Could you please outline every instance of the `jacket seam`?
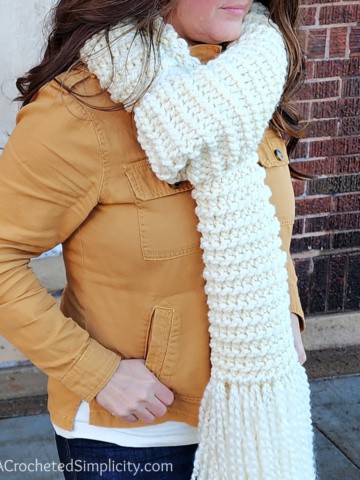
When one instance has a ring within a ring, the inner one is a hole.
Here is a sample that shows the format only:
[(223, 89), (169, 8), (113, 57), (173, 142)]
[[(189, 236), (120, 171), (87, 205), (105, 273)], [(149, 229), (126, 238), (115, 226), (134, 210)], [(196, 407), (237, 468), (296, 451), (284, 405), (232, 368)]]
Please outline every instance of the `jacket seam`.
[(99, 204), (104, 198), (108, 188), (108, 177), (110, 173), (111, 168), (109, 158), (109, 153), (106, 147), (106, 143), (104, 130), (101, 127), (99, 120), (92, 112), (88, 111), (88, 114), (91, 119), (94, 130), (98, 140), (99, 151), (100, 151), (102, 162), (102, 168), (98, 190), (97, 200)]
[[(99, 203), (103, 196), (106, 190), (107, 186), (107, 175), (110, 170), (109, 154), (105, 146), (105, 137), (104, 132), (100, 125), (98, 118), (75, 97), (71, 97), (82, 111), (88, 118), (91, 121), (94, 132), (96, 136), (100, 155), (101, 159), (101, 165), (99, 183), (97, 187), (97, 203)], [(59, 88), (56, 84), (54, 88)]]
[(92, 347), (91, 343), (89, 343), (79, 357), (74, 360), (70, 367), (65, 374), (64, 374), (59, 378), (59, 382), (64, 383), (65, 380), (67, 383), (72, 381), (72, 380), (80, 371), (78, 367), (78, 365), (82, 360), (86, 353), (88, 349), (88, 348), (92, 348)]
[(88, 331), (87, 316), (87, 304), (86, 299), (87, 295), (86, 284), (86, 279), (85, 258), (83, 241), (82, 230), (81, 225), (78, 230), (80, 247), (81, 253), (81, 260), (82, 276), (83, 286), (82, 290), (83, 296), (83, 322), (85, 330)]

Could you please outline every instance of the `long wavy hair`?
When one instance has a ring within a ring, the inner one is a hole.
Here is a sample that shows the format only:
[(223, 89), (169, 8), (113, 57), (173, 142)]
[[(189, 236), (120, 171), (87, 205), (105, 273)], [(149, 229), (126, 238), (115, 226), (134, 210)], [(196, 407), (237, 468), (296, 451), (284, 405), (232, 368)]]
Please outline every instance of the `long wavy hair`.
[[(41, 62), (15, 83), (21, 95), (17, 98), (24, 106), (31, 101), (42, 86), (54, 79), (61, 73), (68, 71), (80, 63), (80, 50), (87, 40), (97, 33), (104, 31), (107, 36), (111, 28), (120, 23), (131, 26), (137, 34), (141, 36), (149, 58), (158, 59), (158, 46), (160, 34), (155, 34), (154, 21), (160, 16), (166, 18), (176, 6), (178, 0), (59, 0), (52, 10), (52, 30), (48, 39), (45, 51)], [(271, 120), (272, 127), (286, 138), (289, 153), (291, 153), (302, 134), (298, 114), (291, 101), (303, 78), (304, 66), (304, 59), (297, 35), (297, 21), (299, 6), (299, 0), (260, 0), (270, 10), (270, 18), (279, 26), (287, 46), (289, 61), (288, 75), (281, 101)], [(121, 109), (124, 105), (115, 105), (107, 110)], [(80, 96), (63, 84), (63, 88), (67, 89), (70, 94)], [(292, 176), (297, 177), (297, 172), (292, 168)], [(80, 101), (87, 102), (83, 97)], [(112, 49), (108, 41), (108, 48)]]

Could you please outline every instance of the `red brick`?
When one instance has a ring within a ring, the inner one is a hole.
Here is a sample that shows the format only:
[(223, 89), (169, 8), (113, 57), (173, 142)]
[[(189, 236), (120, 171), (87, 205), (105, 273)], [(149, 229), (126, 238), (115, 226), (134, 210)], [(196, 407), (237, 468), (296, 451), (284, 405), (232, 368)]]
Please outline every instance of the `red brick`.
[(339, 116), (342, 117), (355, 117), (360, 114), (360, 97), (358, 98), (340, 98), (339, 101)]
[(327, 30), (325, 29), (314, 29), (309, 31), (307, 47), (306, 51), (309, 58), (324, 58), (326, 46)]
[(339, 312), (343, 310), (345, 287), (346, 283), (347, 263), (347, 255), (341, 254), (339, 255), (332, 255), (330, 258), (329, 274), (328, 283), (327, 301), (327, 305), (326, 312)]
[(322, 101), (312, 102), (310, 112), (309, 119), (317, 119), (334, 118), (338, 117), (339, 113), (338, 109), (339, 109), (339, 100), (328, 100)]
[(310, 157), (323, 157), (352, 154), (360, 152), (360, 136), (358, 137), (340, 137), (332, 140), (314, 141), (310, 143), (310, 152), (309, 150)]
[(360, 132), (360, 117), (356, 115), (356, 117), (343, 118), (340, 125), (339, 132), (339, 136), (354, 136), (359, 134)]
[(360, 209), (360, 193), (358, 194), (348, 194), (336, 196), (334, 200), (335, 200), (335, 205), (336, 211), (359, 211)]
[(328, 228), (332, 231), (339, 231), (354, 230), (360, 228), (360, 215), (359, 211), (354, 213), (339, 214), (328, 216)]
[(329, 213), (332, 211), (333, 207), (332, 197), (328, 196), (324, 197), (316, 197), (296, 199), (296, 215), (299, 216), (312, 215), (322, 213)]
[(317, 4), (330, 3), (332, 1), (340, 1), (338, 0), (301, 0), (301, 4), (304, 5), (312, 5)]
[(304, 229), (305, 220), (303, 219), (295, 219), (293, 229), (293, 235), (300, 235), (303, 233)]
[(359, 98), (339, 99), (338, 108), (338, 115), (342, 117), (351, 117), (360, 115), (360, 96)]
[(350, 78), (344, 79), (342, 87), (342, 97), (359, 97), (360, 93), (360, 77), (352, 77), (354, 78)]
[(360, 55), (360, 26), (354, 26), (351, 28), (350, 35), (349, 44), (350, 50), (350, 54), (351, 56), (355, 56)]
[(313, 270), (310, 277), (310, 287), (311, 297), (310, 301), (309, 310), (312, 313), (326, 313), (326, 302), (328, 295), (328, 284), (329, 274), (330, 260), (329, 256), (318, 256), (313, 259)]
[(327, 81), (325, 80), (315, 82), (306, 82), (304, 86), (299, 93), (299, 99), (304, 100), (317, 99), (321, 99), (335, 97), (339, 96), (340, 89), (340, 85), (339, 80), (331, 80)]
[(315, 62), (313, 61), (306, 61), (305, 67), (305, 71), (304, 80), (306, 81), (311, 80), (314, 78), (314, 74)]
[(311, 159), (303, 161), (298, 161), (292, 162), (295, 169), (303, 173), (315, 175), (319, 176), (324, 175), (334, 175), (356, 173), (360, 172), (360, 155), (341, 156), (340, 155), (335, 157), (328, 157), (324, 159)]
[(299, 29), (298, 36), (299, 42), (304, 52), (308, 51), (307, 50), (307, 44), (308, 34), (309, 32), (310, 31), (301, 29), (300, 31)]
[(347, 98), (335, 100), (316, 101), (311, 103), (309, 118), (312, 119), (340, 118), (349, 117), (355, 117), (360, 115), (360, 97), (358, 98)]
[(310, 8), (305, 7), (301, 7), (299, 11), (299, 24), (303, 26), (308, 26), (315, 25), (316, 8), (314, 7), (308, 7)]
[(317, 176), (322, 175), (334, 175), (336, 172), (336, 158), (327, 158), (320, 160), (316, 159), (316, 160), (311, 159), (304, 161), (297, 161), (292, 163), (295, 169), (306, 174), (317, 175)]
[(305, 236), (298, 238), (293, 238), (292, 243), (292, 247), (291, 249), (293, 253), (307, 252), (313, 250), (320, 250), (318, 251), (326, 250), (330, 248), (330, 235), (326, 235), (312, 236)]
[(339, 5), (323, 6), (320, 8), (319, 21), (320, 25), (327, 25), (342, 24), (355, 23), (359, 21), (360, 15), (360, 7), (357, 3), (352, 5)]
[(305, 233), (326, 232), (332, 231), (355, 230), (360, 227), (360, 215), (357, 211), (356, 213), (342, 213), (334, 215), (324, 215), (317, 217), (306, 218), (305, 223)]
[(351, 232), (347, 231), (336, 233), (331, 235), (331, 244), (332, 248), (337, 249), (357, 248), (360, 247), (360, 230)]
[(294, 159), (303, 158), (308, 158), (309, 144), (308, 142), (300, 141), (297, 145), (294, 152), (293, 152), (292, 156)]
[(302, 180), (293, 180), (293, 186), (295, 197), (299, 197), (305, 194), (306, 182)]
[(308, 80), (313, 80), (314, 78), (314, 71), (316, 63), (316, 61), (308, 58), (307, 57), (306, 62), (305, 77), (305, 81)]
[(294, 105), (297, 110), (298, 111), (301, 118), (301, 119), (306, 120), (309, 118), (310, 106), (310, 102), (298, 102)]
[(310, 196), (315, 195), (328, 195), (344, 193), (356, 192), (356, 193), (360, 191), (360, 175), (354, 175), (349, 175), (331, 176), (323, 178), (319, 178), (309, 181), (306, 187), (307, 194)]
[(359, 289), (360, 281), (360, 255), (349, 255), (348, 260), (348, 267), (347, 278), (345, 284), (346, 288), (345, 305), (345, 309), (349, 309), (360, 310), (360, 287)]
[(313, 258), (295, 258), (294, 261), (295, 266), (298, 279), (298, 285), (299, 293), (304, 311), (307, 315), (309, 313), (308, 309), (308, 305), (310, 300), (310, 281), (311, 273), (313, 269)]
[(327, 216), (321, 216), (317, 217), (305, 218), (305, 233), (323, 232), (327, 232), (329, 229), (329, 217)]
[(354, 156), (350, 156), (338, 157), (335, 161), (335, 166), (336, 174), (343, 174), (356, 173), (360, 172), (360, 155), (356, 155)]
[(308, 123), (307, 133), (307, 137), (310, 138), (319, 137), (317, 138), (324, 137), (333, 137), (337, 135), (337, 131), (338, 119), (332, 119), (330, 120), (318, 120), (312, 121)]
[(338, 28), (331, 28), (330, 33), (329, 56), (331, 57), (344, 57), (346, 53), (346, 48), (348, 28), (344, 27)]
[(360, 68), (360, 57), (355, 57), (350, 59), (323, 60), (317, 61), (314, 67), (314, 78), (325, 78), (338, 77), (353, 76), (358, 75)]

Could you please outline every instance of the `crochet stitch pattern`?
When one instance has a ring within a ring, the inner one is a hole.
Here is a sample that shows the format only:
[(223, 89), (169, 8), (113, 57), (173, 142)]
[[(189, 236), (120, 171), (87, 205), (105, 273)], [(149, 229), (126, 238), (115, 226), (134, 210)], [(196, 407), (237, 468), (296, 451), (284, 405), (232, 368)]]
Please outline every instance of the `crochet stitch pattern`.
[[(312, 480), (316, 478), (314, 462), (309, 387), (305, 370), (298, 362), (291, 329), (285, 253), (280, 249), (279, 224), (269, 200), (271, 192), (264, 182), (265, 172), (258, 164), (257, 148), (282, 95), (287, 73), (287, 55), (283, 39), (276, 25), (269, 20), (267, 8), (255, 2), (244, 20), (241, 38), (230, 44), (224, 53), (205, 65), (190, 55), (187, 43), (178, 37), (171, 25), (165, 25), (160, 44), (161, 65), (155, 81), (134, 107), (138, 138), (156, 175), (162, 180), (171, 183), (186, 179), (192, 183), (203, 253), (205, 286), (209, 308), (211, 360), (211, 376), (200, 405), (199, 426), (199, 446), (196, 452), (192, 480)], [(94, 36), (82, 49), (82, 59), (115, 101), (120, 102), (137, 97), (144, 56), (142, 41), (123, 26), (119, 26), (110, 33), (114, 67), (103, 35)]]

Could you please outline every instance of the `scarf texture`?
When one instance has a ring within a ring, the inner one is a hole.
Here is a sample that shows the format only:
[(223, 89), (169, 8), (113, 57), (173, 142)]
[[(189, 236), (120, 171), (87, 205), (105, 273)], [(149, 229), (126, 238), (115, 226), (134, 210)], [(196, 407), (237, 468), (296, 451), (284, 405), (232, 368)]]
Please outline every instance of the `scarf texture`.
[[(204, 65), (190, 54), (188, 45), (168, 24), (162, 33), (160, 46), (161, 64), (155, 80), (144, 95), (132, 106), (138, 132), (138, 139), (159, 179), (171, 183), (187, 179), (192, 183), (203, 252), (205, 287), (209, 309), (211, 360), (211, 376), (201, 402), (199, 414), (199, 444), (195, 457), (192, 480), (315, 480), (309, 387), (305, 370), (298, 362), (291, 328), (285, 252), (281, 251), (280, 226), (269, 200), (271, 192), (264, 182), (265, 170), (258, 165), (258, 146), (282, 95), (287, 73), (287, 55), (283, 39), (276, 25), (269, 21), (267, 8), (255, 2), (244, 21), (240, 39), (230, 44), (224, 53)], [(116, 103), (137, 98), (142, 89), (138, 79), (144, 74), (145, 51), (142, 40), (125, 26), (120, 25), (111, 31), (110, 38), (114, 66), (103, 34), (96, 35), (86, 43), (81, 53), (84, 61)]]

